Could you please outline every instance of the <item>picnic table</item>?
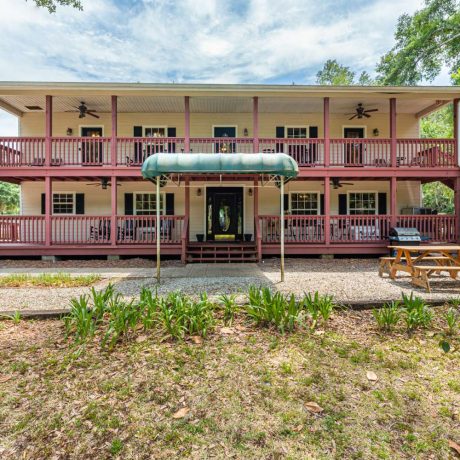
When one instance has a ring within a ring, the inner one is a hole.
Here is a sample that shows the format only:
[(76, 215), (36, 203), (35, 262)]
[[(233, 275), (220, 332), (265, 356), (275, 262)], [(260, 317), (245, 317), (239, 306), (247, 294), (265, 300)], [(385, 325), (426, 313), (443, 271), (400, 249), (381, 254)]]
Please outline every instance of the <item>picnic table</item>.
[[(389, 275), (394, 280), (398, 271), (408, 272), (412, 278), (412, 283), (418, 286), (423, 287), (429, 292), (431, 292), (429, 277), (433, 274), (445, 271), (455, 280), (460, 269), (460, 245), (430, 245), (410, 246), (399, 245), (388, 247), (396, 251), (395, 258), (391, 257), (382, 259), (389, 259)], [(428, 265), (427, 262), (434, 262), (434, 265)]]

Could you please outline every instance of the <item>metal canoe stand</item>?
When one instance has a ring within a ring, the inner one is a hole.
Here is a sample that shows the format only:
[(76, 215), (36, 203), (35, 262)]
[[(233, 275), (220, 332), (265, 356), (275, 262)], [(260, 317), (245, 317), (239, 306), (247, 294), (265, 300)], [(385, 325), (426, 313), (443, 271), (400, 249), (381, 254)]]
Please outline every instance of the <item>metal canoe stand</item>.
[(281, 253), (280, 268), (281, 282), (284, 282), (285, 275), (284, 270), (284, 176), (281, 176), (280, 179), (280, 255)]
[(157, 282), (160, 283), (160, 222), (160, 177), (158, 177), (156, 181), (156, 260), (156, 274)]

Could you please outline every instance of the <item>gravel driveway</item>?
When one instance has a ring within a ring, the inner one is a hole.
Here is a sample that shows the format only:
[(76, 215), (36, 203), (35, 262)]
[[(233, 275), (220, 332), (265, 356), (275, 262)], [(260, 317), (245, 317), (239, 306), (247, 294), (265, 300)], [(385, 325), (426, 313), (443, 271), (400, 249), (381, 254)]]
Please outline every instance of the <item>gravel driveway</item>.
[[(211, 297), (226, 293), (238, 293), (241, 300), (249, 285), (262, 285), (300, 296), (305, 292), (315, 291), (332, 294), (338, 302), (366, 301), (371, 302), (401, 298), (401, 292), (409, 293), (413, 290), (408, 277), (401, 277), (394, 281), (387, 278), (379, 278), (377, 273), (378, 259), (286, 259), (286, 279), (284, 283), (279, 283), (279, 259), (272, 258), (257, 264), (196, 264), (184, 266), (176, 263), (166, 264), (162, 272), (162, 281), (158, 289), (160, 296), (177, 289), (194, 296), (205, 290)], [(111, 261), (109, 266), (99, 261), (93, 266), (86, 261), (81, 264), (74, 260), (71, 267), (57, 265), (55, 270), (71, 273), (100, 273), (103, 278), (95, 287), (101, 290), (111, 281), (119, 292), (129, 297), (138, 295), (142, 285), (155, 289), (153, 262), (127, 265), (116, 267)], [(90, 288), (0, 288), (0, 311), (68, 308), (70, 298), (89, 292)], [(431, 295), (420, 289), (415, 289), (416, 294), (430, 300), (440, 300), (460, 296), (460, 282), (452, 280), (448, 276), (433, 277)], [(29, 260), (26, 267), (21, 267), (20, 263), (3, 265), (0, 269), (0, 275), (26, 269), (30, 272), (50, 271), (53, 267), (31, 264)]]

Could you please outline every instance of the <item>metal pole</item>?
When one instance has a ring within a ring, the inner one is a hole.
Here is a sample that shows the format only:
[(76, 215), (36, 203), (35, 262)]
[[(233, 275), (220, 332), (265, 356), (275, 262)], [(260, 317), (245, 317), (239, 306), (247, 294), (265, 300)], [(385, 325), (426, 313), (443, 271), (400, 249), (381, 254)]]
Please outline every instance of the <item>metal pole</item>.
[(156, 188), (156, 245), (156, 256), (157, 260), (156, 262), (157, 268), (157, 272), (156, 276), (158, 284), (160, 281), (160, 177), (157, 177)]
[(280, 264), (281, 282), (284, 282), (284, 178), (285, 177), (281, 176), (280, 195), (280, 239), (281, 259)]

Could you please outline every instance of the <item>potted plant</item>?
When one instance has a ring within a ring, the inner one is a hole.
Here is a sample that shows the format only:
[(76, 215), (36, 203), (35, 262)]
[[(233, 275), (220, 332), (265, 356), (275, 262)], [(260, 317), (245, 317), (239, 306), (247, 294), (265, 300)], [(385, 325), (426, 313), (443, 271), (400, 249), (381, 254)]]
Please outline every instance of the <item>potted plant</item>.
[(204, 240), (204, 234), (196, 234), (196, 238), (198, 242), (203, 242)]
[(246, 233), (248, 234), (244, 234), (244, 239), (246, 242), (250, 242), (252, 239), (252, 234)]

